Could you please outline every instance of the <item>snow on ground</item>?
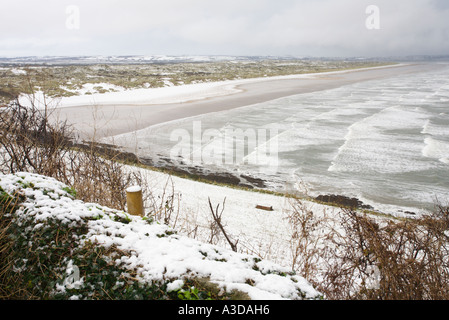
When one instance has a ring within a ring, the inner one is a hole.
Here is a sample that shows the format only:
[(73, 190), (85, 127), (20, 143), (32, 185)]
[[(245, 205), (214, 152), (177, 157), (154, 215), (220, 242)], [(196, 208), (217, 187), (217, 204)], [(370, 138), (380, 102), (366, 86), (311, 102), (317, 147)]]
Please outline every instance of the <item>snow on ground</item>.
[(125, 90), (123, 87), (118, 86), (108, 83), (87, 83), (83, 85), (81, 89), (70, 89), (64, 86), (60, 86), (62, 87), (60, 88), (78, 95), (94, 94), (98, 94), (97, 88), (100, 88), (105, 91), (117, 92)]
[[(210, 224), (212, 217), (208, 199), (210, 199), (214, 209), (219, 205), (219, 213), (223, 207), (224, 199), (224, 210), (222, 214), (222, 221), (226, 230), (233, 241), (238, 240), (238, 247), (239, 251), (259, 256), (291, 269), (293, 260), (291, 244), (292, 236), (292, 227), (288, 220), (288, 213), (294, 210), (295, 200), (283, 196), (247, 190), (237, 189), (230, 187), (200, 182), (173, 176), (150, 170), (141, 169), (140, 173), (148, 182), (149, 190), (144, 190), (159, 199), (167, 199), (167, 194), (174, 193), (175, 212), (179, 207), (179, 215), (176, 222), (175, 228), (186, 234), (190, 233), (198, 225), (200, 230), (196, 230), (196, 236), (203, 241), (208, 241), (210, 236)], [(304, 208), (313, 212), (316, 218), (336, 216), (341, 210), (338, 208), (308, 201), (301, 201)], [(256, 208), (257, 205), (273, 208), (273, 211), (266, 211)], [(222, 238), (218, 245), (230, 248), (229, 244)], [(137, 168), (130, 167), (131, 171)]]
[(10, 69), (11, 72), (16, 75), (25, 75), (28, 73), (25, 70), (16, 68), (14, 68)]
[[(158, 223), (149, 223), (146, 219), (128, 215), (122, 212), (97, 205), (76, 200), (65, 190), (65, 185), (51, 178), (25, 172), (0, 176), (0, 187), (10, 195), (21, 189), (26, 199), (16, 213), (19, 218), (34, 217), (35, 228), (41, 227), (47, 219), (56, 219), (65, 225), (86, 220), (89, 229), (85, 241), (97, 242), (101, 245), (107, 247), (114, 245), (119, 249), (130, 252), (131, 256), (122, 256), (120, 263), (126, 262), (130, 269), (136, 268), (140, 276), (146, 281), (170, 281), (172, 290), (180, 289), (184, 277), (209, 277), (212, 282), (227, 290), (236, 289), (247, 293), (253, 299), (301, 299), (303, 294), (308, 298), (316, 298), (320, 295), (304, 278), (288, 273), (289, 269), (267, 261), (260, 261), (253, 256), (237, 253), (173, 233), (169, 227)], [(242, 201), (241, 211), (233, 214), (244, 214), (251, 198), (245, 200), (234, 197), (237, 193), (229, 198), (236, 202)], [(129, 223), (115, 221), (117, 216), (127, 217)], [(206, 190), (189, 190), (201, 194), (207, 194)], [(197, 184), (197, 188), (206, 188), (201, 184)], [(254, 213), (246, 212), (251, 216), (255, 217)], [(197, 200), (191, 198), (191, 204)], [(246, 220), (250, 217), (240, 217)], [(199, 201), (198, 206), (204, 205)], [(253, 225), (259, 224), (254, 220)]]
[[(193, 100), (200, 100), (240, 92), (234, 88), (237, 84), (226, 81), (221, 82), (201, 83), (176, 86), (169, 85), (159, 88), (145, 88), (126, 90), (121, 90), (115, 92), (84, 94), (74, 96), (58, 98), (54, 98), (54, 107), (69, 107), (87, 105), (106, 105), (111, 104), (115, 105), (126, 104), (157, 104), (180, 103), (187, 102)], [(35, 106), (39, 108), (43, 107), (44, 96), (42, 91), (38, 91), (34, 93)], [(31, 100), (29, 95), (21, 95), (18, 100), (23, 106), (31, 106)], [(85, 91), (96, 86), (96, 84), (84, 84)]]

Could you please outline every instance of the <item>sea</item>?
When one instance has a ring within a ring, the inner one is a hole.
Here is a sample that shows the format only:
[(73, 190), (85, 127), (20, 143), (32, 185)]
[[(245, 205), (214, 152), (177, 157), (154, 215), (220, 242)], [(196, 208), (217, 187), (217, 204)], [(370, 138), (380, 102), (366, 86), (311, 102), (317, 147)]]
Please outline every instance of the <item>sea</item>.
[[(449, 63), (440, 62), (438, 67), (428, 71), (397, 75), (379, 80), (371, 80), (343, 86), (333, 89), (295, 95), (248, 106), (160, 124), (128, 135), (135, 138), (135, 151), (141, 156), (168, 160), (179, 166), (206, 168), (210, 171), (225, 171), (234, 174), (256, 177), (265, 180), (267, 188), (277, 191), (295, 191), (312, 196), (331, 194), (354, 197), (382, 212), (396, 214), (403, 212), (413, 213), (433, 211), (437, 204), (447, 205), (449, 201)], [(243, 154), (232, 159), (224, 154), (232, 154), (239, 142), (244, 144)], [(240, 141), (229, 139), (228, 132)], [(256, 154), (260, 161), (253, 161)]]

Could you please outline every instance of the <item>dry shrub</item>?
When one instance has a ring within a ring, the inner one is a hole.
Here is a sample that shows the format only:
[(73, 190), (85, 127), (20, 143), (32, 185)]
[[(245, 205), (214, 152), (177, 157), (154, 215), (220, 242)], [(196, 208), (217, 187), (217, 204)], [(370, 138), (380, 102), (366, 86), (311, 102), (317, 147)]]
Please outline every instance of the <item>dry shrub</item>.
[[(291, 222), (294, 230), (299, 232), (294, 240), (296, 252), (294, 263), (297, 271), (306, 278), (329, 299), (342, 300), (350, 299), (365, 300), (432, 300), (449, 299), (449, 207), (438, 205), (433, 213), (411, 219), (397, 219), (372, 216), (353, 209), (343, 209), (332, 219), (326, 222), (320, 221), (300, 202), (295, 205), (296, 211)], [(317, 227), (326, 231), (321, 233), (314, 232)]]
[(152, 215), (155, 220), (160, 221), (175, 228), (177, 227), (180, 210), (181, 194), (175, 191), (174, 183), (171, 176), (168, 176), (165, 184), (162, 190), (162, 193), (158, 195), (151, 193), (149, 193), (146, 200), (147, 206)]
[(129, 185), (140, 184), (145, 191), (147, 185), (145, 180), (139, 172), (127, 170), (123, 163), (116, 161), (122, 154), (117, 150), (100, 148), (97, 143), (92, 142), (81, 145), (75, 144), (71, 138), (74, 131), (66, 122), (47, 121), (52, 111), (47, 109), (43, 110), (33, 107), (23, 107), (17, 101), (0, 112), (0, 172), (5, 174), (26, 171), (52, 177), (66, 184), (76, 191), (77, 198), (87, 202), (95, 202), (116, 209), (125, 210), (126, 202), (125, 190)]
[(66, 139), (70, 134), (70, 128), (64, 123), (59, 123), (55, 125), (49, 125), (45, 112), (36, 108), (27, 108), (22, 106), (17, 102), (7, 107), (2, 109), (0, 113), (0, 143), (1, 149), (0, 168), (3, 173), (13, 173), (23, 171), (30, 171), (57, 178), (64, 178), (65, 156), (69, 151), (69, 140)]
[(292, 198), (291, 210), (288, 210), (286, 218), (290, 227), (289, 234), (290, 239), (289, 246), (291, 257), (291, 266), (293, 270), (300, 270), (302, 277), (309, 278), (317, 273), (325, 252), (322, 246), (322, 242), (326, 228), (328, 219), (325, 211), (319, 216), (311, 206), (314, 205), (297, 198)]
[(67, 182), (76, 190), (77, 198), (81, 199), (86, 202), (98, 203), (115, 209), (126, 210), (126, 188), (136, 184), (142, 187), (144, 191), (148, 190), (147, 180), (137, 171), (126, 170), (125, 166), (120, 162), (115, 161), (114, 157), (107, 157), (93, 147), (80, 152), (72, 153), (76, 157), (70, 161), (70, 165)]

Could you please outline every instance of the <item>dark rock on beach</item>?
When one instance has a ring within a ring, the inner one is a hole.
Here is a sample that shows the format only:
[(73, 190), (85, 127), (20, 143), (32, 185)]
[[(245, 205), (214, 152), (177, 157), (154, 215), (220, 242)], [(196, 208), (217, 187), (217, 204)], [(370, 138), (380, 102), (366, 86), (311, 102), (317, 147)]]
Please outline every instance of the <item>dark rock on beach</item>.
[(158, 162), (150, 158), (139, 158), (142, 164), (158, 168), (171, 173), (183, 175), (196, 180), (200, 180), (222, 184), (242, 187), (250, 189), (259, 188), (266, 188), (266, 182), (262, 179), (253, 177), (246, 175), (239, 175), (228, 172), (212, 171), (209, 170), (200, 166), (189, 166), (183, 163), (176, 163), (169, 158), (158, 155)]
[(364, 204), (363, 202), (356, 198), (352, 198), (340, 195), (334, 195), (332, 194), (328, 195), (319, 195), (314, 199), (320, 202), (351, 208), (372, 210), (374, 209), (372, 206)]
[(250, 183), (252, 185), (259, 188), (266, 188), (266, 185), (264, 180), (259, 178), (251, 177), (247, 175), (243, 175), (243, 174), (239, 176), (244, 179)]

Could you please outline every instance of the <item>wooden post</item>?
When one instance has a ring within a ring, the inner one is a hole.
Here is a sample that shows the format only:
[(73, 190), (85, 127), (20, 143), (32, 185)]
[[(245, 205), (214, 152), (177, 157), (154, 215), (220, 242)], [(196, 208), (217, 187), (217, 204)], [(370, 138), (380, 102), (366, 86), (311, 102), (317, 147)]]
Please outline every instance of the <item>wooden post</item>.
[(142, 191), (140, 186), (133, 186), (126, 189), (127, 197), (127, 203), (128, 213), (132, 215), (144, 216), (143, 202)]
[(266, 206), (256, 205), (256, 208), (261, 210), (270, 211), (274, 211), (272, 206), (268, 207)]

